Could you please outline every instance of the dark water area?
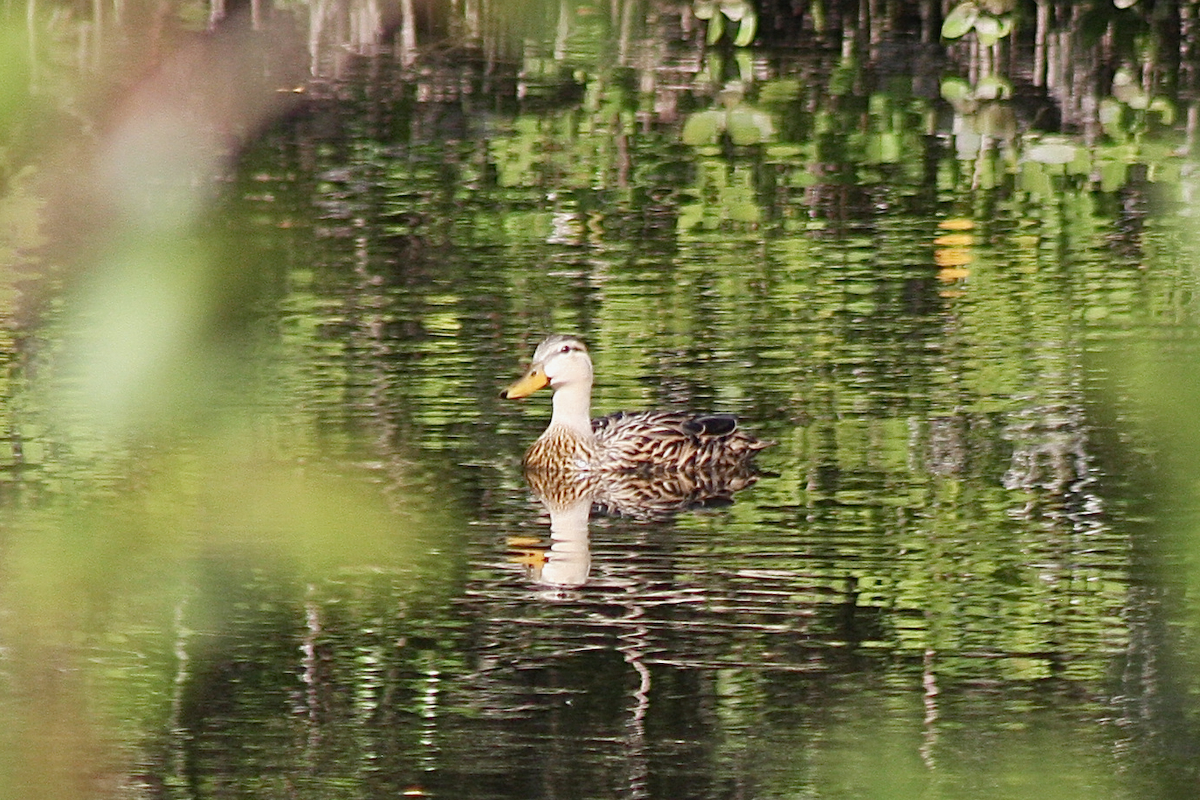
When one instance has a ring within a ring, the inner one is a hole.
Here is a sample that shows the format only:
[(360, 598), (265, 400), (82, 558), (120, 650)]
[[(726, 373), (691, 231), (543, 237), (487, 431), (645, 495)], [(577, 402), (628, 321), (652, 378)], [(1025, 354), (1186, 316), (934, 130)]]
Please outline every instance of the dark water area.
[[(191, 232), (177, 246), (217, 266), (195, 267), (170, 245), (112, 256), (12, 340), (5, 395), (10, 448), (3, 484), (5, 706), (15, 720), (3, 764), (14, 791), (66, 785), (136, 797), (1187, 798), (1198, 790), (1196, 544), (1197, 231), (1187, 92), (1169, 124), (1107, 87), (1092, 99), (1126, 103), (1121, 120), (1099, 135), (1077, 122), (1076, 84), (1029, 86), (1033, 56), (1019, 48), (1013, 68), (1055, 121), (1003, 105), (1001, 128), (941, 97), (940, 80), (980, 69), (949, 45), (932, 52), (923, 34), (937, 19), (904, 14), (862, 40), (832, 14), (826, 34), (800, 46), (767, 28), (756, 47), (704, 46), (699, 19), (670, 5), (633, 19), (582, 4), (542, 10), (556, 35), (355, 55), (309, 45), (315, 71), (288, 109), (240, 147)], [(584, 336), (596, 361), (595, 413), (656, 408), (729, 412), (775, 446), (759, 455), (760, 475), (728, 504), (642, 516), (539, 502), (522, 473), (520, 456), (549, 420), (549, 395), (513, 402), (499, 397), (547, 332)], [(109, 396), (68, 368), (72, 348), (137, 389)], [(91, 318), (129, 320), (128, 339), (89, 335)], [(59, 753), (104, 750), (87, 775)], [(179, 331), (144, 310), (197, 322)], [(161, 368), (145, 342), (167, 342)], [(64, 665), (49, 692), (45, 664)], [(172, 302), (198, 293), (202, 309)]]

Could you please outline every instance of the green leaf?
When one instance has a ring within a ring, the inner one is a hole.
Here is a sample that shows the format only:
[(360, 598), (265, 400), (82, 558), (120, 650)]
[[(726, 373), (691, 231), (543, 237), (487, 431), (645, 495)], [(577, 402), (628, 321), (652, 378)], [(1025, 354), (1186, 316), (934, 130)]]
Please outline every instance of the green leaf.
[(981, 79), (975, 89), (975, 97), (982, 100), (989, 100), (1006, 99), (1012, 95), (1012, 86), (1006, 79), (995, 75), (990, 75)]
[[(804, 148), (795, 144), (781, 143), (769, 145), (765, 152), (771, 161), (783, 161), (795, 163), (803, 160)], [(803, 177), (808, 174), (800, 171), (791, 175), (793, 179)]]
[(710, 84), (715, 83), (717, 76), (723, 75), (724, 65), (724, 61), (719, 52), (715, 50), (711, 50), (706, 55), (700, 71), (695, 78), (696, 84)]
[(769, 115), (747, 107), (730, 109), (726, 123), (728, 133), (733, 144), (741, 146), (759, 144), (772, 136), (774, 131), (773, 123)]
[(717, 143), (721, 134), (725, 128), (725, 114), (715, 110), (707, 110), (690, 115), (684, 124), (681, 135), (683, 143), (692, 146), (697, 146)]
[(1026, 157), (1030, 160), (1044, 164), (1061, 165), (1073, 162), (1076, 157), (1076, 145), (1063, 141), (1044, 141), (1029, 148), (1026, 152)]
[(981, 0), (980, 5), (983, 10), (993, 15), (998, 16), (1006, 15), (1014, 9), (1016, 4), (1016, 0)]
[(1002, 26), (997, 18), (990, 15), (979, 15), (975, 22), (975, 30), (980, 44), (986, 46), (990, 46), (996, 43), (1001, 37)]
[(725, 27), (724, 22), (724, 16), (715, 14), (709, 22), (707, 33), (707, 43), (714, 46), (721, 38), (724, 32)]
[(899, 163), (903, 151), (902, 140), (898, 134), (890, 132), (882, 132), (868, 138), (866, 144), (866, 151), (870, 160), (875, 163)]
[(847, 95), (853, 91), (859, 71), (859, 65), (853, 55), (848, 55), (841, 60), (831, 73), (827, 85), (829, 95), (836, 97)]
[(1099, 121), (1104, 126), (1119, 125), (1123, 114), (1123, 105), (1113, 98), (1104, 98), (1099, 105)]
[(1172, 125), (1175, 119), (1176, 113), (1175, 106), (1168, 99), (1161, 97), (1153, 99), (1149, 105), (1147, 110), (1157, 112), (1160, 116), (1160, 120), (1163, 125)]
[(722, 14), (731, 21), (738, 22), (748, 13), (752, 14), (753, 12), (748, 3), (743, 0), (721, 0), (720, 7)]
[(802, 86), (800, 80), (790, 79), (776, 79), (764, 83), (759, 90), (758, 100), (760, 104), (785, 104), (793, 102), (800, 97)]
[(980, 11), (974, 2), (968, 0), (953, 9), (944, 20), (941, 32), (942, 37), (948, 39), (958, 39), (965, 35), (974, 27)]
[(729, 204), (727, 210), (729, 219), (737, 222), (748, 223), (756, 223), (760, 221), (761, 215), (761, 210), (758, 205), (752, 202), (738, 201)]
[(757, 28), (757, 15), (751, 10), (741, 19), (737, 34), (734, 40), (734, 45), (738, 47), (747, 47), (752, 43), (755, 37)]
[(683, 230), (689, 230), (700, 226), (703, 222), (706, 208), (703, 203), (692, 203), (681, 206), (678, 218), (678, 227)]
[(1111, 161), (1101, 165), (1100, 174), (1100, 189), (1104, 192), (1112, 192), (1124, 186), (1127, 178), (1128, 168), (1125, 163), (1118, 161)]
[[(739, 83), (746, 82), (750, 82), (754, 81), (753, 61), (751, 53), (744, 49), (739, 49), (734, 52), (734, 59), (738, 69)], [(744, 95), (744, 84), (738, 98)]]
[(956, 133), (954, 139), (956, 155), (959, 159), (968, 160), (974, 160), (980, 153), (983, 142), (982, 138), (978, 133), (971, 129), (966, 129)]
[(1020, 172), (1020, 185), (1023, 190), (1035, 196), (1046, 196), (1050, 194), (1052, 186), (1049, 177), (1040, 163), (1032, 162), (1024, 165)]
[(973, 99), (973, 95), (970, 85), (966, 80), (956, 77), (944, 78), (941, 84), (941, 97), (952, 104), (962, 101)]
[(711, 0), (696, 0), (693, 6), (693, 13), (696, 18), (703, 20), (708, 20), (712, 18), (716, 12), (716, 3)]

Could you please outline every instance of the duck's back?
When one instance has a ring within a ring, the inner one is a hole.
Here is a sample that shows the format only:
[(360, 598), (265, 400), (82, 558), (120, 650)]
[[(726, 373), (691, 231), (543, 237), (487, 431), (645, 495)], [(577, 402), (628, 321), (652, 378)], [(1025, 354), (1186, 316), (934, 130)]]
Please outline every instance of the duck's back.
[(596, 458), (601, 468), (614, 470), (693, 471), (733, 470), (747, 468), (754, 453), (771, 445), (739, 429), (736, 417), (730, 414), (699, 414), (684, 412), (649, 411), (645, 412), (620, 412), (591, 420), (597, 447)]

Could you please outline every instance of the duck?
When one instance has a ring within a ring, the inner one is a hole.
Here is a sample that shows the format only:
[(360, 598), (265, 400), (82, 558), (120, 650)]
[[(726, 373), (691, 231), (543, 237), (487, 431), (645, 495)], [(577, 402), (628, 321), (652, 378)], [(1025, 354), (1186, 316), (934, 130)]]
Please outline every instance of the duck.
[(552, 414), (548, 427), (526, 452), (522, 462), (526, 472), (562, 474), (601, 474), (634, 473), (656, 475), (716, 476), (751, 473), (755, 453), (774, 444), (742, 430), (734, 414), (673, 411), (618, 412), (594, 419), (590, 416), (594, 369), (585, 341), (573, 335), (553, 334), (541, 341), (525, 374), (501, 392), (502, 399), (520, 399), (548, 386), (552, 389)]

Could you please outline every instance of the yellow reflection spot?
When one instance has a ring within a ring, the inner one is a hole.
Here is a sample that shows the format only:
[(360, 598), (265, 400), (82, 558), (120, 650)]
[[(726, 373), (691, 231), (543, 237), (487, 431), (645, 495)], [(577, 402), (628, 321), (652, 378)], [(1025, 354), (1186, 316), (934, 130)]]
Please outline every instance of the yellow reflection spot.
[(936, 237), (934, 243), (938, 245), (950, 247), (965, 247), (974, 244), (975, 238), (972, 234), (966, 233), (953, 233)]
[(948, 283), (962, 280), (969, 276), (969, 270), (961, 267), (948, 266), (941, 269), (937, 275), (938, 280)]
[(935, 262), (938, 267), (961, 267), (973, 262), (973, 256), (970, 250), (966, 248), (946, 248), (934, 251)]
[(508, 562), (526, 567), (530, 569), (539, 569), (546, 563), (546, 546), (539, 537), (509, 537), (506, 541), (508, 552)]
[(974, 221), (966, 218), (952, 218), (939, 221), (938, 228), (949, 233), (941, 233), (934, 238), (934, 260), (939, 269), (937, 278), (945, 284), (965, 279), (970, 274), (966, 268), (973, 260), (972, 248), (976, 241), (975, 236), (967, 231), (974, 229)]

